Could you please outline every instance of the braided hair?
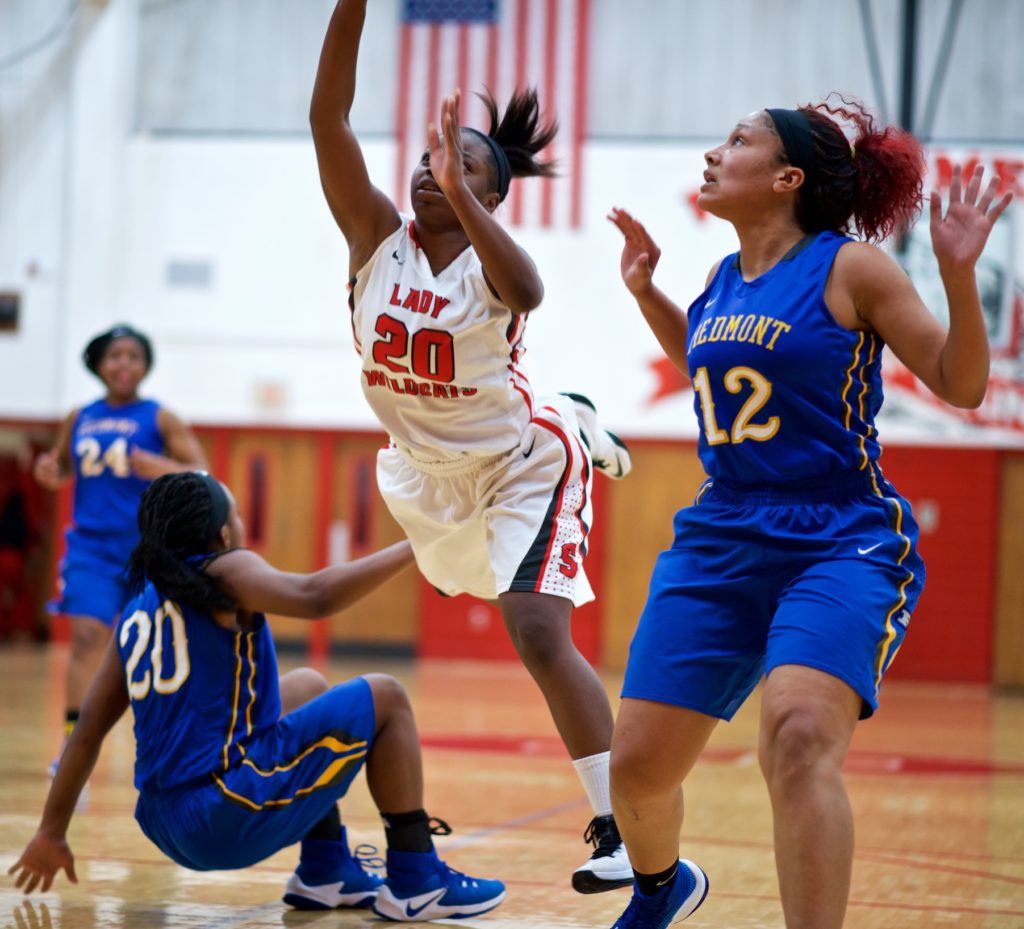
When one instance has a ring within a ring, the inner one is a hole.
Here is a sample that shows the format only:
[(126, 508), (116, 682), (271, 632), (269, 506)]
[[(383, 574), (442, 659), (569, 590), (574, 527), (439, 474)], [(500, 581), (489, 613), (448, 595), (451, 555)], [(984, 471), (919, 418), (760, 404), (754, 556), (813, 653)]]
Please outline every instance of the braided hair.
[(139, 592), (148, 580), (166, 597), (201, 612), (236, 610), (237, 604), (221, 588), (216, 579), (204, 571), (204, 556), (209, 553), (219, 528), (211, 532), (211, 522), (216, 521), (214, 502), (207, 484), (209, 477), (197, 472), (167, 474), (154, 480), (143, 494), (138, 513), (140, 539), (130, 558), (126, 574), (129, 585)]

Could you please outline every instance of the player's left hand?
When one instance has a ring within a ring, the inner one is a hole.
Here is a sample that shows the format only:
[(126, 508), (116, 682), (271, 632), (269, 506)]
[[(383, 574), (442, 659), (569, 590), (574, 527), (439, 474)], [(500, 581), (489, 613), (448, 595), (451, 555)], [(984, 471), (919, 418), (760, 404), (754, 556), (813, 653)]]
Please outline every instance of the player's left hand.
[(48, 891), (52, 885), (56, 874), (63, 868), (72, 884), (78, 882), (75, 872), (73, 855), (65, 839), (53, 837), (38, 831), (18, 860), (8, 871), (8, 875), (18, 873), (15, 879), (15, 886), (24, 890), (24, 894), (29, 894), (39, 887), (42, 892)]
[(960, 165), (953, 169), (947, 212), (943, 218), (941, 194), (934, 190), (930, 197), (930, 229), (933, 248), (941, 270), (955, 272), (972, 271), (983, 250), (995, 222), (1011, 202), (1013, 195), (1008, 192), (996, 200), (1000, 180), (997, 176), (992, 178), (979, 199), (984, 171), (980, 164), (976, 167), (963, 193)]
[(459, 119), (460, 90), (456, 89), (453, 93), (443, 99), (441, 107), (440, 136), (436, 125), (430, 124), (428, 128), (428, 143), (430, 171), (435, 181), (446, 197), (464, 183), (464, 156)]
[(164, 457), (137, 447), (130, 452), (129, 459), (133, 474), (138, 477), (149, 480), (154, 480), (168, 472), (167, 463)]

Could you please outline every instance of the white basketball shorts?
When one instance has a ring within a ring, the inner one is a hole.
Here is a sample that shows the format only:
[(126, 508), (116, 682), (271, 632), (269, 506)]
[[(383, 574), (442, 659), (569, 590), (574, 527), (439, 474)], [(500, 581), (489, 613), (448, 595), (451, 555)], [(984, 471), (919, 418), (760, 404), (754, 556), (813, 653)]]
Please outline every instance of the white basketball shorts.
[(409, 459), (393, 446), (379, 451), (377, 463), (378, 485), (385, 502), (411, 542), (419, 570), (432, 585), (449, 596), (466, 593), (489, 601), (508, 591), (531, 591), (570, 599), (576, 607), (595, 598), (582, 565), (592, 518), (591, 489), (593, 469), (587, 448), (581, 440), (572, 401), (560, 395), (538, 407), (517, 448), (496, 457), (481, 459), (472, 467), (453, 473), (439, 473)]

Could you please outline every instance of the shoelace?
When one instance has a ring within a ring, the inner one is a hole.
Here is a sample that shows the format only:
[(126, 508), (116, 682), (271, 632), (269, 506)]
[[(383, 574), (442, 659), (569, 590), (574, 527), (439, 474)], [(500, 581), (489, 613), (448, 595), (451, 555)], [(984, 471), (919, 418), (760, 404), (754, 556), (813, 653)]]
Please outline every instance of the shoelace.
[(446, 821), (433, 817), (428, 820), (428, 825), (431, 835), (436, 836), (450, 836), (453, 832), (452, 828)]
[(378, 847), (368, 844), (359, 844), (353, 851), (353, 857), (362, 869), (383, 870), (386, 866), (385, 859), (381, 856)]
[(596, 849), (591, 858), (609, 857), (615, 854), (621, 843), (621, 839), (613, 821), (604, 817), (594, 817), (588, 826), (584, 834), (584, 841), (593, 845)]

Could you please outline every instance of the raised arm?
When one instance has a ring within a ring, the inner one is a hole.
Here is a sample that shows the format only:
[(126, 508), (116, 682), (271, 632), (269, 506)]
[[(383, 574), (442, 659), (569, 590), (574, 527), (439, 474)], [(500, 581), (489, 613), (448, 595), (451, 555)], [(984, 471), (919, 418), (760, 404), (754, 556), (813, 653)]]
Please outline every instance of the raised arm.
[(70, 481), (73, 475), (73, 463), (71, 453), (71, 437), (78, 410), (71, 412), (61, 425), (56, 443), (51, 450), (38, 456), (34, 464), (33, 472), (35, 480), (46, 489), (56, 491)]
[[(613, 208), (608, 218), (624, 236), (623, 250), (620, 262), (620, 271), (627, 288), (636, 300), (650, 328), (668, 358), (684, 375), (688, 375), (686, 352), (688, 333), (688, 320), (686, 312), (653, 284), (653, 273), (662, 253), (643, 225), (624, 210)], [(709, 283), (714, 274), (714, 268), (709, 276)]]
[(58, 871), (64, 869), (72, 882), (77, 883), (73, 856), (66, 840), (66, 833), (79, 796), (93, 769), (105, 737), (127, 709), (129, 698), (116, 643), (112, 638), (96, 675), (83, 703), (80, 716), (63, 751), (45, 805), (41, 823), (36, 835), (7, 873), (17, 875), (15, 884), (29, 894), (38, 886), (44, 892), (48, 891)]
[(355, 92), (357, 56), (366, 10), (366, 0), (339, 0), (330, 21), (322, 50), (311, 102), (310, 120), (322, 185), (329, 207), (349, 246), (350, 258), (350, 274), (354, 274), (371, 256), (379, 243), (398, 228), (401, 221), (396, 209), (387, 196), (371, 184), (361, 150), (349, 122), (349, 115)]
[(931, 197), (931, 237), (949, 307), (948, 331), (927, 308), (901, 266), (877, 248), (861, 243), (846, 245), (838, 254), (833, 276), (836, 286), (830, 288), (837, 301), (845, 301), (882, 339), (896, 355), (934, 394), (954, 407), (975, 408), (983, 401), (988, 383), (989, 347), (974, 269), (996, 219), (1013, 199), (1009, 193), (997, 199), (998, 178), (993, 179), (981, 197), (982, 169), (977, 168), (961, 198), (960, 168), (955, 169), (946, 216), (937, 192)]
[(346, 564), (331, 566), (310, 574), (296, 574), (279, 571), (254, 552), (244, 549), (230, 552), (212, 562), (207, 571), (219, 579), (224, 589), (245, 610), (304, 618), (320, 618), (340, 611), (364, 597), (413, 561), (411, 546), (406, 540)]

